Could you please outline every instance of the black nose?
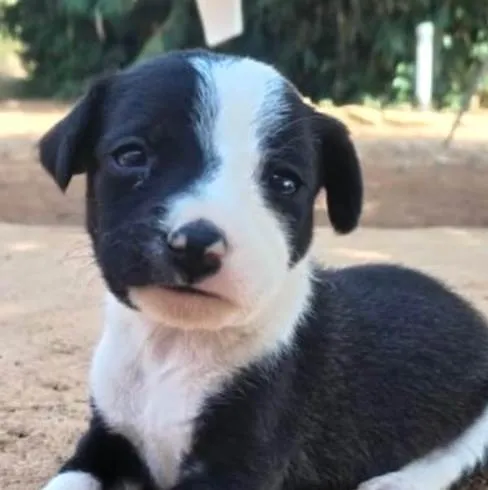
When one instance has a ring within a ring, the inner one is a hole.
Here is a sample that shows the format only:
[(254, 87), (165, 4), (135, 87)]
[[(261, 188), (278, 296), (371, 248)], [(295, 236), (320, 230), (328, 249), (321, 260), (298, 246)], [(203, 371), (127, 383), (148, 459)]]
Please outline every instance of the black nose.
[(227, 251), (227, 243), (224, 234), (211, 222), (204, 220), (198, 220), (189, 223), (173, 231), (168, 234), (167, 242), (175, 264), (183, 280), (189, 284), (194, 283), (208, 276), (215, 274), (220, 268), (223, 258)]

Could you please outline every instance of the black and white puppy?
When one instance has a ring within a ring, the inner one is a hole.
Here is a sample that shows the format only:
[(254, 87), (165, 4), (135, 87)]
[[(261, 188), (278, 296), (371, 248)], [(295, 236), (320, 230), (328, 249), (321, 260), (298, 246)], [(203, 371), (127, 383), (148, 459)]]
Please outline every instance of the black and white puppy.
[(103, 334), (94, 356), (91, 374), (92, 421), (76, 450), (45, 490), (106, 490), (129, 484), (141, 489), (210, 490), (444, 490), (483, 461), (488, 442), (488, 330), (481, 316), (465, 301), (422, 273), (389, 265), (358, 266), (339, 270), (324, 270), (314, 263), (309, 252), (313, 229), (314, 199), (325, 188), (331, 225), (339, 234), (355, 229), (361, 212), (362, 182), (357, 155), (344, 125), (304, 104), (294, 87), (273, 68), (251, 59), (212, 54), (198, 49), (157, 57), (97, 82), (75, 108), (43, 137), (40, 143), (40, 161), (64, 190), (74, 174), (87, 173), (87, 225), (96, 259), (107, 286), (106, 315)]

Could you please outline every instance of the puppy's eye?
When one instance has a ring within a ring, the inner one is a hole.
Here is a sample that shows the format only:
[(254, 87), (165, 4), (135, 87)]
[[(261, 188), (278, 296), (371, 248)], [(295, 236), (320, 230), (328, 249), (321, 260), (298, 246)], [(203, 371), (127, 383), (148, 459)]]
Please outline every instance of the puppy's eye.
[(268, 181), (268, 185), (273, 192), (286, 196), (289, 196), (295, 194), (301, 186), (302, 182), (300, 178), (294, 173), (285, 169), (280, 171), (276, 171), (271, 174)]
[(127, 144), (120, 147), (112, 153), (112, 157), (117, 165), (122, 168), (132, 168), (143, 167), (147, 165), (148, 161), (147, 155), (145, 150), (141, 145), (134, 143), (130, 143), (132, 144)]

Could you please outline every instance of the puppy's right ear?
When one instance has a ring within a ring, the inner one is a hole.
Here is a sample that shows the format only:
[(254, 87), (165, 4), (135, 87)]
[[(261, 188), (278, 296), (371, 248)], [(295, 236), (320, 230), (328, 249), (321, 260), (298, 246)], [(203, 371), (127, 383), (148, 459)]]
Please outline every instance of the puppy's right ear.
[(86, 95), (79, 101), (71, 111), (45, 134), (39, 142), (39, 156), (41, 164), (53, 178), (64, 193), (73, 175), (85, 173), (87, 163), (93, 156), (93, 152), (97, 136), (100, 130), (100, 123), (101, 115), (100, 111), (109, 79), (102, 79), (93, 84)]

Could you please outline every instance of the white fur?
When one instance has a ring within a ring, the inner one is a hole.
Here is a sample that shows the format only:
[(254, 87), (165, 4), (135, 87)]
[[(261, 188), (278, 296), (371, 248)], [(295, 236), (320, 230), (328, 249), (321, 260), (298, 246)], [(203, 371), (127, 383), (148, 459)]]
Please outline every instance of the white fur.
[[(211, 318), (212, 303), (200, 298), (198, 304), (210, 309), (201, 325), (219, 319), (216, 330), (199, 328), (196, 304), (186, 308), (187, 326), (184, 319), (168, 323), (168, 295), (159, 302), (144, 292), (130, 295), (143, 307), (141, 313), (131, 310), (108, 293), (104, 333), (95, 353), (91, 373), (91, 389), (95, 404), (108, 425), (131, 441), (139, 451), (160, 488), (166, 489), (177, 483), (180, 460), (189, 449), (195, 420), (208, 396), (219, 391), (224, 383), (238, 369), (265, 355), (272, 361), (273, 354), (289, 345), (303, 313), (307, 311), (312, 279), (308, 255), (290, 269), (288, 231), (278, 215), (266, 205), (260, 184), (265, 148), (262, 137), (278, 128), (287, 109), (283, 96), (286, 81), (271, 67), (249, 59), (220, 62), (194, 57), (192, 63), (201, 74), (200, 99), (195, 123), (206, 160), (215, 164), (190, 190), (175, 197), (169, 205), (168, 219), (161, 225), (171, 232), (192, 221), (203, 218), (210, 221), (224, 232), (229, 248), (219, 250), (224, 253), (222, 270), (198, 285), (228, 300), (236, 308), (219, 308), (219, 317)], [(380, 476), (360, 485), (359, 490), (445, 490), (481, 460), (488, 445), (488, 410), (480, 419), (450, 446), (437, 450), (393, 473)], [(54, 478), (43, 490), (100, 490), (100, 484), (88, 474), (69, 472)], [(174, 246), (184, 246), (184, 241), (176, 240)]]
[[(191, 221), (203, 218), (210, 221), (224, 232), (229, 248), (225, 250), (222, 268), (218, 273), (202, 282), (201, 287), (230, 301), (236, 308), (220, 309), (218, 328), (214, 331), (191, 324), (168, 322), (167, 299), (159, 303), (144, 295), (131, 295), (143, 306), (141, 313), (129, 309), (108, 293), (104, 333), (95, 353), (91, 373), (91, 390), (97, 408), (108, 425), (131, 441), (139, 451), (160, 488), (166, 489), (177, 483), (180, 460), (189, 449), (195, 421), (209, 395), (219, 392), (223, 384), (238, 369), (265, 355), (272, 361), (273, 355), (289, 345), (303, 313), (307, 311), (312, 279), (308, 255), (290, 270), (288, 231), (278, 216), (267, 206), (260, 187), (261, 169), (265, 151), (262, 136), (278, 127), (286, 110), (283, 98), (284, 80), (274, 69), (252, 60), (217, 62), (194, 57), (192, 62), (204, 80), (199, 88), (200, 105), (195, 123), (207, 161), (216, 163), (189, 191), (175, 197), (169, 205), (169, 215), (163, 226), (172, 232)], [(358, 490), (445, 490), (481, 460), (488, 445), (488, 410), (480, 419), (450, 446), (437, 450), (393, 473), (383, 475), (362, 484)], [(100, 490), (99, 482), (84, 473), (66, 473), (53, 479), (44, 490)], [(210, 301), (206, 322), (212, 321)]]
[(154, 323), (119, 303), (112, 295), (108, 294), (104, 332), (95, 354), (91, 374), (91, 389), (96, 405), (109, 425), (125, 436), (138, 448), (148, 465), (154, 478), (163, 489), (171, 486), (178, 479), (178, 468), (182, 456), (188, 449), (195, 419), (206, 397), (218, 391), (224, 381), (238, 368), (264, 355), (269, 355), (288, 345), (302, 314), (307, 309), (307, 299), (310, 291), (309, 262), (307, 258), (290, 273), (290, 282), (276, 296), (274, 301), (253, 324), (238, 328), (225, 328), (216, 332), (174, 329)]
[[(195, 57), (192, 62), (201, 75), (202, 82), (199, 88), (199, 102), (195, 124), (210, 170), (186, 192), (176, 196), (168, 205), (168, 216), (164, 224), (165, 229), (176, 230), (190, 221), (201, 219), (209, 220), (224, 232), (229, 246), (223, 259), (223, 265), (219, 273), (205, 280), (200, 286), (229, 300), (237, 307), (222, 319), (218, 317), (214, 321), (222, 326), (250, 324), (272, 303), (282, 287), (290, 287), (289, 264), (290, 251), (287, 236), (288, 232), (277, 214), (267, 206), (260, 185), (263, 156), (266, 149), (261, 137), (278, 127), (286, 110), (283, 97), (285, 81), (273, 68), (253, 60), (217, 62)], [(168, 322), (164, 309), (160, 309), (160, 321)]]
[(87, 473), (79, 471), (67, 471), (57, 475), (49, 481), (47, 485), (43, 487), (43, 490), (103, 490), (100, 482), (91, 475)]
[(433, 451), (426, 456), (407, 465), (398, 471), (377, 477), (360, 485), (359, 490), (447, 490), (467, 472), (472, 471), (478, 464), (483, 462), (488, 446), (488, 409), (486, 409), (476, 422), (469, 427), (458, 439), (448, 446)]
[[(230, 301), (229, 313), (215, 301), (185, 297), (175, 307), (176, 297), (154, 291), (132, 290), (129, 297), (141, 307), (141, 314), (129, 309), (108, 294), (104, 333), (95, 354), (91, 376), (91, 387), (96, 406), (110, 426), (128, 438), (140, 451), (157, 483), (164, 489), (177, 482), (180, 459), (189, 448), (194, 421), (208, 395), (219, 391), (223, 382), (239, 368), (264, 355), (270, 356), (289, 344), (302, 314), (307, 310), (311, 284), (311, 268), (308, 256), (290, 269), (287, 231), (273, 211), (266, 206), (259, 183), (263, 152), (261, 136), (280, 122), (283, 80), (272, 68), (250, 60), (220, 63), (194, 59), (195, 67), (202, 73), (199, 110), (195, 123), (207, 158), (217, 160), (216, 165), (188, 192), (175, 198), (169, 205), (169, 219), (162, 225), (172, 232), (192, 220), (204, 218), (223, 230), (228, 244), (220, 271), (198, 285)], [(212, 332), (209, 325), (218, 318), (219, 325)], [(205, 318), (194, 313), (205, 310)]]

